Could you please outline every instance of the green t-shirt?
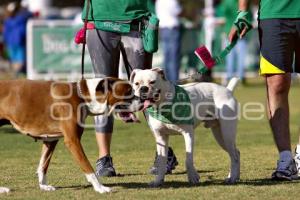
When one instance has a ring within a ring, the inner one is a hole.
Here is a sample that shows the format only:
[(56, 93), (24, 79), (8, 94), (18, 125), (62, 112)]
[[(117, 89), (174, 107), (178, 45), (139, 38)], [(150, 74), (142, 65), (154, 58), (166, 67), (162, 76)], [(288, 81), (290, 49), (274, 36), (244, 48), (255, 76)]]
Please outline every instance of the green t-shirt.
[(260, 4), (259, 19), (269, 19), (288, 18), (300, 18), (300, 0), (260, 0)]
[(224, 26), (224, 30), (228, 35), (233, 25), (233, 23), (237, 15), (238, 7), (238, 0), (223, 0), (221, 4), (220, 3), (217, 9), (218, 15), (218, 16), (223, 17), (227, 20), (226, 21)]
[[(90, 0), (90, 7), (89, 18), (87, 18), (91, 21), (126, 21), (136, 19), (146, 15), (149, 13), (149, 5), (151, 5), (152, 4), (147, 1), (153, 1), (151, 0)], [(85, 17), (86, 10), (86, 6), (84, 6), (83, 10), (82, 19), (86, 18)]]

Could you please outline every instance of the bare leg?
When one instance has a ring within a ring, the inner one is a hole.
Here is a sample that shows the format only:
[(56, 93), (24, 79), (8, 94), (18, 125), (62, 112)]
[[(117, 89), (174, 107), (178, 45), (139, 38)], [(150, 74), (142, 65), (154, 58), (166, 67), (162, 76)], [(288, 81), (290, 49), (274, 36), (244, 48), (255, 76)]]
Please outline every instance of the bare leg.
[(291, 76), (290, 72), (285, 74), (273, 75), (267, 75), (266, 77), (268, 104), (268, 116), (270, 124), (273, 134), (275, 142), (279, 152), (286, 151), (284, 150), (291, 151), (290, 131), (289, 128), (289, 111), (288, 96), (290, 88)]
[(40, 189), (43, 190), (48, 191), (52, 191), (56, 189), (53, 186), (49, 185), (47, 185), (47, 180), (46, 176), (49, 164), (55, 148), (57, 144), (58, 140), (55, 141), (51, 141), (51, 142), (44, 141), (43, 144), (41, 156), (38, 168), (37, 167), (37, 172), (39, 184)]
[(101, 133), (97, 132), (96, 135), (96, 139), (98, 146), (99, 154), (99, 158), (101, 158), (105, 156), (110, 155), (110, 148), (112, 137), (112, 133)]
[(23, 63), (13, 63), (12, 65), (12, 69), (14, 73), (17, 73), (21, 71), (23, 66)]

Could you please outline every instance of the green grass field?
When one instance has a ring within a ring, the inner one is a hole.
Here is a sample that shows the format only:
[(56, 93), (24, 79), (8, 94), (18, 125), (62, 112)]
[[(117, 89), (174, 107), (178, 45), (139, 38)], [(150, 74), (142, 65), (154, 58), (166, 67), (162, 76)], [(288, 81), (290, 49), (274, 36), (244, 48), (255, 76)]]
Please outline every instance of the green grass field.
[[(18, 134), (9, 126), (1, 127), (0, 132), (0, 186), (5, 186), (11, 188), (12, 192), (8, 194), (1, 194), (0, 199), (107, 199), (200, 199), (299, 199), (300, 181), (286, 182), (276, 182), (270, 181), (270, 176), (276, 165), (277, 153), (267, 121), (265, 117), (261, 120), (253, 121), (242, 118), (238, 126), (237, 145), (241, 153), (241, 181), (235, 185), (223, 185), (223, 180), (228, 175), (229, 159), (227, 155), (216, 143), (210, 131), (202, 127), (197, 128), (195, 135), (195, 165), (200, 174), (200, 185), (188, 185), (184, 165), (184, 142), (182, 136), (174, 136), (170, 138), (170, 143), (175, 151), (180, 163), (172, 175), (167, 175), (165, 185), (159, 189), (151, 189), (147, 185), (154, 177), (148, 174), (148, 170), (154, 161), (155, 145), (154, 139), (145, 122), (138, 124), (125, 124), (121, 122), (116, 123), (112, 146), (112, 153), (115, 167), (120, 176), (112, 178), (102, 178), (101, 182), (113, 188), (116, 192), (102, 195), (94, 192), (92, 187), (86, 182), (85, 177), (73, 160), (70, 154), (66, 149), (62, 141), (60, 141), (49, 168), (48, 177), (49, 184), (58, 187), (57, 191), (51, 192), (44, 192), (39, 190), (35, 173), (39, 160), (41, 144), (28, 137)], [(249, 102), (256, 102), (265, 103), (265, 91), (263, 83), (255, 83), (248, 86), (239, 86), (234, 94), (242, 106)], [(298, 140), (298, 135), (300, 119), (300, 88), (299, 83), (295, 83), (290, 94), (291, 120), (291, 129), (293, 149)], [(97, 148), (93, 129), (86, 129), (82, 142), (86, 153), (93, 166), (97, 158)], [(252, 117), (259, 114), (252, 113)]]

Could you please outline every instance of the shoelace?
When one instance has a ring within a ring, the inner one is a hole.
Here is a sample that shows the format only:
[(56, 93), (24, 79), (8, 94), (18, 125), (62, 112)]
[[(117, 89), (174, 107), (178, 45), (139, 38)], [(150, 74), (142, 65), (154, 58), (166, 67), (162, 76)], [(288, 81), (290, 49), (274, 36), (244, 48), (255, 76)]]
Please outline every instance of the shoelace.
[(98, 166), (96, 167), (101, 169), (106, 168), (113, 169), (113, 164), (111, 159), (108, 159), (108, 162), (104, 160), (101, 160), (95, 164)]

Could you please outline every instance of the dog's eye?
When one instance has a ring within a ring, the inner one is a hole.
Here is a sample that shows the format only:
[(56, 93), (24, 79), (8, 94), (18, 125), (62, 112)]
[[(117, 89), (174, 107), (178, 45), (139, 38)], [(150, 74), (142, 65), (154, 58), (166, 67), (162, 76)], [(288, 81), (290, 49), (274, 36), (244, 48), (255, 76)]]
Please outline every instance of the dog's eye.
[(139, 84), (139, 82), (135, 82), (135, 85), (138, 86)]
[(155, 84), (155, 80), (151, 81), (148, 83), (152, 84)]

